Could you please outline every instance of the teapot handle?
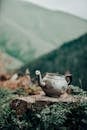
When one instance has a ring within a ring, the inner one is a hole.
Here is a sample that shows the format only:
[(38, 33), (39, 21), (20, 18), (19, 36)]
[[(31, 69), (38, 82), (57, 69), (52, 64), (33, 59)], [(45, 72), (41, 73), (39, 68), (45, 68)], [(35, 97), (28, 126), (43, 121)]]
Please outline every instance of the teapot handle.
[(69, 75), (65, 75), (65, 78), (68, 84), (69, 86), (72, 81), (72, 75), (70, 73)]

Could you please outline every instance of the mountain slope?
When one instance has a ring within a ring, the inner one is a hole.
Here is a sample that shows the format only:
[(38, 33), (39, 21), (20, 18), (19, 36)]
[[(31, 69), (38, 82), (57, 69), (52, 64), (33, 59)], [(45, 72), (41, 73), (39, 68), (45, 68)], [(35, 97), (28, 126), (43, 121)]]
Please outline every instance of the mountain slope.
[(73, 84), (78, 85), (81, 87), (82, 87), (87, 90), (87, 34), (86, 34), (81, 37), (77, 39), (70, 42), (66, 43), (59, 48), (61, 49), (57, 49), (46, 55), (32, 62), (21, 68), (22, 71), (29, 67), (30, 71), (31, 71), (31, 75), (35, 77), (35, 70), (37, 69), (41, 70), (42, 73), (49, 72), (58, 72), (63, 74), (67, 71), (69, 70), (72, 73), (73, 77)]
[(2, 2), (0, 14), (0, 38), (2, 41), (2, 37), (5, 41), (4, 45), (1, 45), (1, 42), (0, 45), (0, 49), (13, 56), (23, 61), (23, 62), (27, 62), (32, 60), (48, 52), (49, 52), (57, 47), (58, 47), (63, 44), (62, 43), (73, 39), (87, 32), (87, 21), (71, 15), (58, 11), (54, 11), (48, 10), (32, 4), (31, 3), (23, 2), (16, 0), (3, 0)]
[(9, 73), (14, 71), (14, 70), (19, 68), (24, 65), (23, 64), (23, 63), (14, 58), (7, 54), (2, 52), (1, 50), (0, 52), (0, 75), (1, 73), (5, 73), (9, 72)]

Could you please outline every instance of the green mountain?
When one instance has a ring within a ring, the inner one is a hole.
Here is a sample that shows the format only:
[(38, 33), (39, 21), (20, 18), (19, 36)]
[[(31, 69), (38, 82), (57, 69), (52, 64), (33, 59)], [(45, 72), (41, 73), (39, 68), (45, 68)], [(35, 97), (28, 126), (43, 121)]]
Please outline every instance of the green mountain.
[(78, 85), (83, 88), (87, 90), (87, 34), (86, 34), (82, 36), (81, 37), (70, 42), (68, 42), (63, 45), (58, 49), (55, 50), (51, 52), (28, 64), (21, 68), (22, 72), (23, 70), (24, 72), (25, 68), (29, 68), (32, 76), (35, 77), (35, 70), (37, 69), (41, 70), (42, 74), (44, 74), (46, 72), (58, 72), (63, 74), (67, 71), (70, 71), (72, 73), (73, 79), (73, 83), (74, 85)]
[(22, 61), (26, 63), (38, 57), (51, 51), (56, 48), (61, 46), (63, 43), (71, 40), (87, 32), (87, 21), (69, 14), (59, 11), (54, 11), (48, 10), (30, 3), (17, 0), (1, 0), (0, 7), (0, 49), (12, 56), (13, 56)]

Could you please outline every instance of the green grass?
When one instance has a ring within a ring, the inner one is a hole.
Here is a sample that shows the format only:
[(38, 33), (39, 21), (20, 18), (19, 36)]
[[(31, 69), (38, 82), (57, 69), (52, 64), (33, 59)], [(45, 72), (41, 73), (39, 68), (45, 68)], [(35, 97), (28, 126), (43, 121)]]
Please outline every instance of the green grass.
[[(79, 130), (83, 130), (87, 129), (87, 102), (67, 103), (62, 103), (62, 102), (51, 105), (48, 108), (47, 106), (40, 110), (41, 109), (37, 109), (33, 111), (33, 109), (31, 110), (26, 110), (28, 111), (24, 114), (20, 116), (20, 118), (16, 115), (15, 111), (10, 108), (10, 105), (11, 101), (17, 96), (13, 93), (14, 92), (7, 89), (0, 88), (0, 123), (0, 130), (10, 130), (8, 129), (15, 130), (25, 130), (23, 129), (30, 130), (49, 130), (47, 129), (54, 130), (72, 130), (70, 129)], [(84, 92), (83, 90), (82, 93)]]

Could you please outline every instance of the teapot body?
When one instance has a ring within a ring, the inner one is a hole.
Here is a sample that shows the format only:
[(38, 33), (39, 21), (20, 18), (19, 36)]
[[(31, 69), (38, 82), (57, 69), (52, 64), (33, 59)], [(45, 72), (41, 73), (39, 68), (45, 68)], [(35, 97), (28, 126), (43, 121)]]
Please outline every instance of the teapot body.
[(42, 88), (43, 90), (46, 94), (46, 95), (51, 96), (55, 96), (53, 97), (59, 96), (65, 92), (66, 92), (67, 88), (68, 88), (68, 84), (66, 80), (64, 75), (60, 75), (53, 73), (47, 73), (43, 79), (43, 82), (45, 82), (45, 86)]
[(71, 83), (72, 79), (72, 75), (69, 73), (64, 74), (66, 75), (61, 75), (57, 73), (46, 73), (46, 74), (42, 79), (41, 72), (38, 70), (37, 69), (35, 73), (37, 76), (39, 86), (41, 86), (41, 87), (45, 93), (45, 94), (49, 96), (56, 97), (61, 96), (59, 95), (66, 93), (64, 92), (68, 92), (70, 91), (66, 91), (69, 90), (69, 86), (67, 86)]
[(57, 75), (49, 76), (48, 74), (43, 78), (43, 82), (48, 83), (46, 82), (50, 82), (51, 86), (55, 89), (58, 89), (67, 88), (68, 84), (65, 78), (65, 76), (61, 75), (63, 76), (55, 76)]

